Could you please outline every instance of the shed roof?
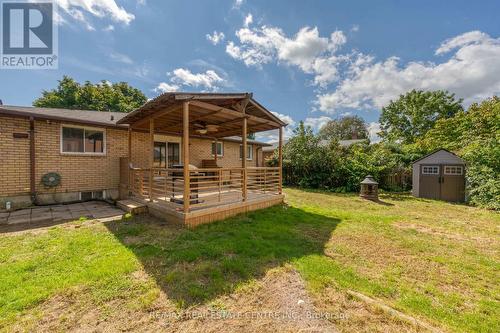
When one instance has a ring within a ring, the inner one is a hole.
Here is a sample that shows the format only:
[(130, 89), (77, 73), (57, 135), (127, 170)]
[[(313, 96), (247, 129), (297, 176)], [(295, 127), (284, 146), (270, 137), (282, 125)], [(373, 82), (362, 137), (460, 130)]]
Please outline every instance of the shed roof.
[(418, 159), (411, 164), (416, 164), (435, 163), (439, 164), (440, 163), (449, 163), (462, 164), (466, 164), (466, 162), (455, 154), (445, 149), (439, 149)]

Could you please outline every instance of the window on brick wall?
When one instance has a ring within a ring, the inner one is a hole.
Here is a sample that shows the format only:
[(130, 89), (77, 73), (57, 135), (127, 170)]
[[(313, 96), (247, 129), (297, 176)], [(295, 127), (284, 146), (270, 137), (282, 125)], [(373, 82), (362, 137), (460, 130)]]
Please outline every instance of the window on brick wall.
[[(246, 153), (247, 160), (252, 160), (253, 158), (253, 145), (247, 145), (247, 155)], [(243, 149), (243, 145), (240, 145), (239, 158), (242, 159), (242, 158), (243, 152), (242, 154)]]
[(105, 130), (101, 129), (84, 127), (68, 126), (65, 125), (61, 127), (61, 152), (64, 153), (91, 154), (105, 154)]
[[(224, 152), (223, 149), (223, 142), (217, 142), (217, 156), (219, 157), (223, 157)], [(215, 142), (212, 142), (211, 147), (212, 152), (212, 156), (215, 156), (216, 144)]]

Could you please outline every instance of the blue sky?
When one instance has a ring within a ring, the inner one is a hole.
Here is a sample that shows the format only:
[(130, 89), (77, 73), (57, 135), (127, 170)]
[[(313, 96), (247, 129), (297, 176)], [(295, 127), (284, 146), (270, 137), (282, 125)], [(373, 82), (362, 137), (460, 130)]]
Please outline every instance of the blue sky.
[(328, 119), (356, 113), (366, 119), (372, 132), (376, 132), (380, 107), (408, 89), (447, 89), (465, 99), (465, 105), (500, 92), (500, 26), (498, 19), (499, 1), (412, 1), (275, 1), (229, 0), (225, 1), (81, 0), (55, 0), (59, 5), (59, 70), (0, 70), (0, 97), (5, 104), (30, 105), (43, 89), (53, 88), (64, 73), (80, 81), (127, 81), (151, 98), (166, 90), (193, 91), (252, 91), (256, 99), (291, 123), (290, 130), (301, 119), (317, 129)]

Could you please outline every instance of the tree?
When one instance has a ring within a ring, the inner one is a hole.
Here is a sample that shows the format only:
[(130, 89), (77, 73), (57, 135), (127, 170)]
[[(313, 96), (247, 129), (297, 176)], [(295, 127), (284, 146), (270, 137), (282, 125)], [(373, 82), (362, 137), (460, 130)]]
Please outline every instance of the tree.
[(472, 104), (466, 112), (462, 111), (457, 113), (454, 117), (437, 121), (435, 125), (417, 144), (430, 151), (440, 148), (446, 148), (455, 152), (467, 162), (467, 169), (466, 174), (469, 199), (471, 203), (493, 209), (500, 210), (500, 98), (494, 97), (477, 104)]
[(46, 107), (72, 109), (94, 110), (101, 111), (129, 112), (143, 105), (147, 100), (146, 96), (138, 89), (131, 87), (127, 82), (110, 83), (104, 80), (98, 83), (94, 84), (88, 81), (83, 84), (78, 83), (72, 78), (68, 76), (63, 76), (56, 88), (51, 90), (44, 90), (41, 97), (34, 101), (33, 105), (37, 107)]
[(357, 116), (347, 116), (342, 118), (328, 121), (319, 131), (319, 135), (321, 139), (332, 140), (366, 139), (368, 138), (368, 132), (367, 127), (365, 121), (361, 117)]
[(381, 131), (381, 136), (384, 140), (394, 142), (399, 141), (405, 144), (409, 144), (413, 143), (424, 136), (429, 130), (433, 128), (436, 122), (441, 119), (445, 119), (453, 117), (457, 112), (464, 111), (461, 105), (462, 99), (456, 100), (454, 94), (451, 94), (446, 91), (429, 91), (413, 90), (401, 96), (395, 101), (391, 101), (388, 106), (382, 108), (382, 112), (380, 117)]

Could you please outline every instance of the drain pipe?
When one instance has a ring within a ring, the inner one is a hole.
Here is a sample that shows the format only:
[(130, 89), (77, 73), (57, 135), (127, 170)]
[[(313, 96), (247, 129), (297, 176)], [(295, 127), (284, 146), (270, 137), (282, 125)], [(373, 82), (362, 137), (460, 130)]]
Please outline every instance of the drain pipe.
[(36, 199), (35, 176), (36, 178), (35, 169), (35, 124), (34, 117), (30, 117), (30, 136), (29, 134), (30, 140), (30, 192), (31, 202), (35, 205), (37, 200)]

